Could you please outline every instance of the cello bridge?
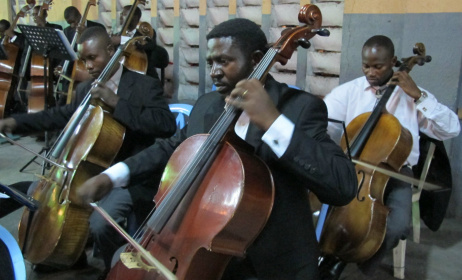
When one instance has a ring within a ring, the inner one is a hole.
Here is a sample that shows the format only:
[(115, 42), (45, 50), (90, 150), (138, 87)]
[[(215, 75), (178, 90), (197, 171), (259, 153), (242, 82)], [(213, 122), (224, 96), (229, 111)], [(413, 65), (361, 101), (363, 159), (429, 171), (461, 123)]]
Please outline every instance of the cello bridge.
[(120, 254), (120, 259), (125, 266), (130, 269), (142, 269), (146, 271), (157, 270), (157, 268), (153, 266), (148, 265), (144, 262), (142, 261), (140, 253), (132, 252), (124, 252)]

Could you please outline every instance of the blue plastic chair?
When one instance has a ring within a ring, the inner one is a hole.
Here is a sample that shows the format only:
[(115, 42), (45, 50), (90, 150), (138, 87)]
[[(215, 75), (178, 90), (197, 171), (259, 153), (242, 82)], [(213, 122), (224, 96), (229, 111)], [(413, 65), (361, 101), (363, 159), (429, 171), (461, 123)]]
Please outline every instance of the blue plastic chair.
[[(176, 118), (177, 132), (183, 128), (187, 123), (188, 122), (188, 118), (193, 107), (193, 106), (189, 104), (175, 103), (173, 104), (169, 104), (169, 107), (172, 113), (176, 114)], [(136, 221), (136, 218), (134, 212), (132, 212), (127, 219), (127, 232), (132, 236), (134, 235), (139, 226)]]
[(169, 104), (170, 111), (177, 114), (176, 119), (177, 129), (181, 129), (187, 124), (187, 120), (193, 107), (192, 105), (179, 103), (174, 103), (176, 104)]

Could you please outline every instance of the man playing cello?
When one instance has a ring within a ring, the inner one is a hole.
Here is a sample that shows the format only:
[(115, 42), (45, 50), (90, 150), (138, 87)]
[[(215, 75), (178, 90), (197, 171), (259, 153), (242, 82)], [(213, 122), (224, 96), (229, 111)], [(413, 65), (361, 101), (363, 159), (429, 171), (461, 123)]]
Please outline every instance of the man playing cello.
[(79, 192), (84, 202), (96, 201), (104, 197), (110, 191), (125, 186), (127, 181), (137, 180), (161, 173), (176, 147), (189, 136), (208, 132), (223, 111), (227, 103), (244, 110), (235, 127), (236, 134), (254, 147), (257, 155), (269, 166), (274, 179), (276, 191), (273, 209), (265, 227), (255, 242), (248, 249), (246, 259), (233, 258), (223, 279), (249, 279), (253, 277), (260, 279), (318, 279), (318, 250), (309, 202), (307, 198), (307, 190), (314, 191), (322, 201), (337, 205), (343, 205), (349, 202), (354, 196), (357, 184), (353, 166), (341, 150), (327, 135), (327, 111), (321, 100), (306, 92), (293, 89), (276, 81), (268, 74), (263, 86), (259, 80), (245, 80), (257, 66), (267, 50), (267, 40), (259, 26), (247, 19), (232, 19), (219, 24), (207, 35), (208, 45), (207, 62), (210, 69), (210, 76), (218, 90), (202, 96), (198, 99), (191, 113), (188, 125), (182, 131), (181, 139), (160, 140), (150, 147), (87, 181), (82, 187)]
[[(347, 126), (357, 115), (373, 110), (381, 96), (379, 88), (388, 85), (396, 85), (395, 89), (387, 103), (386, 110), (396, 117), (401, 125), (409, 130), (413, 139), (412, 151), (399, 173), (412, 177), (412, 171), (410, 167), (416, 165), (419, 157), (419, 131), (433, 138), (444, 140), (457, 136), (460, 130), (459, 121), (455, 113), (445, 106), (439, 103), (434, 96), (426, 90), (418, 87), (406, 71), (393, 71), (397, 58), (394, 53), (394, 46), (391, 40), (386, 36), (378, 35), (370, 38), (364, 43), (362, 50), (362, 68), (364, 76), (339, 86), (331, 91), (324, 99), (328, 109), (329, 118), (345, 121)], [(380, 248), (370, 259), (359, 265), (360, 270), (367, 275), (371, 275), (380, 263), (386, 252), (394, 248), (401, 238), (405, 238), (409, 233), (410, 228), (412, 200), (412, 191), (410, 184), (391, 177), (386, 187), (385, 204), (390, 210), (388, 217), (385, 238)], [(329, 255), (320, 266), (325, 279), (338, 279), (345, 265), (344, 261), (334, 260)], [(334, 140), (339, 141), (342, 132), (341, 128), (330, 122), (329, 127), (329, 133)]]

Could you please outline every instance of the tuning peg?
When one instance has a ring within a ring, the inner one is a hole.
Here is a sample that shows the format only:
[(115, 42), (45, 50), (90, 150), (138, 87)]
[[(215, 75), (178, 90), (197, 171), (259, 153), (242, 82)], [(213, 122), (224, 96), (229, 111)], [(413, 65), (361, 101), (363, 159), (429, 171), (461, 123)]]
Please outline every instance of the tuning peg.
[(304, 38), (302, 38), (298, 40), (298, 42), (299, 46), (300, 46), (305, 49), (308, 49), (311, 45), (311, 43), (307, 40)]
[(311, 32), (316, 33), (318, 35), (327, 37), (330, 36), (330, 31), (324, 28), (320, 29), (315, 29), (311, 30)]

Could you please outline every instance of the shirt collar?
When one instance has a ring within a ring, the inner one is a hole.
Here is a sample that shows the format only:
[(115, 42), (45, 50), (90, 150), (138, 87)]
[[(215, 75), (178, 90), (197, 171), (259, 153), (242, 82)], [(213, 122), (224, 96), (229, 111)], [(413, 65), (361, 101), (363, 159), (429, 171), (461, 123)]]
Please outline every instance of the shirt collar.
[(118, 69), (114, 74), (108, 81), (106, 84), (107, 87), (111, 89), (114, 93), (117, 93), (119, 83), (122, 75), (123, 69), (123, 68), (119, 63), (119, 67)]

